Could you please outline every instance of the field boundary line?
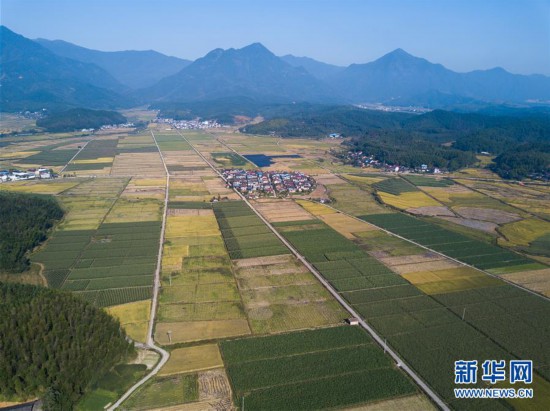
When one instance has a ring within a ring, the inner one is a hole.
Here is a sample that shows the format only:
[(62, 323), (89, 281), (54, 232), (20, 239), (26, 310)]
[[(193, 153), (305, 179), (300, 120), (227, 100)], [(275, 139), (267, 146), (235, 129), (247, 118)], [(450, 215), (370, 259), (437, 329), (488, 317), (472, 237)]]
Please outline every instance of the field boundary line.
[[(319, 281), (348, 312), (354, 317), (358, 319), (359, 323), (371, 336), (378, 344), (382, 348), (387, 352), (401, 369), (412, 378), (417, 385), (422, 389), (439, 408), (445, 411), (451, 410), (444, 401), (421, 379), (393, 349), (388, 346), (387, 342), (383, 339), (377, 333), (339, 294), (330, 284), (286, 239), (264, 218), (262, 214), (253, 207), (246, 197), (234, 190), (248, 206), (295, 256), (298, 260), (302, 262)], [(181, 132), (177, 132), (209, 166), (225, 181), (222, 174), (189, 142)]]
[(84, 150), (85, 148), (89, 143), (97, 138), (97, 136), (94, 136), (94, 137), (86, 142), (77, 152), (64, 166), (60, 171), (60, 173), (64, 172), (64, 171), (70, 164), (80, 153), (80, 152)]
[[(383, 228), (377, 225), (350, 214), (344, 212), (324, 203), (324, 206), (328, 207), (339, 213), (347, 216), (376, 228), (390, 235), (415, 245), (431, 252), (435, 253), (466, 267), (471, 268), (484, 274), (500, 280), (510, 285), (514, 286), (543, 299), (550, 302), (550, 297), (547, 297), (513, 282), (497, 275), (484, 270), (449, 256), (443, 253), (430, 248), (415, 241), (404, 237), (389, 230)], [(501, 247), (505, 251), (511, 251)]]
[(165, 233), (169, 196), (169, 188), (170, 176), (162, 153), (152, 130), (149, 130), (157, 148), (166, 173), (166, 179), (164, 207), (159, 244), (159, 249), (157, 259), (157, 264), (154, 276), (153, 289), (150, 317), (148, 328), (147, 340), (146, 344), (135, 344), (139, 347), (156, 351), (160, 356), (160, 360), (150, 372), (126, 391), (115, 403), (109, 406), (108, 411), (114, 411), (139, 388), (155, 376), (170, 358), (170, 354), (165, 350), (155, 344), (153, 333), (154, 326), (158, 301), (158, 295), (160, 287), (160, 273), (162, 261), (162, 255)]

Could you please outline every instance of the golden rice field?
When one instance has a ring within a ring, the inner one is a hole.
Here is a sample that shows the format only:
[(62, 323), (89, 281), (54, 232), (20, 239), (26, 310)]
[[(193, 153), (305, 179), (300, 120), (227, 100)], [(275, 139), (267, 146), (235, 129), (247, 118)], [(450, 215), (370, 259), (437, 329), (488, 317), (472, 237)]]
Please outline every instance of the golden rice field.
[(297, 200), (295, 201), (307, 211), (315, 216), (319, 216), (324, 215), (336, 213), (335, 210), (322, 204), (306, 200)]
[(163, 204), (161, 201), (154, 199), (133, 199), (119, 198), (109, 212), (105, 219), (105, 223), (122, 223), (133, 222), (156, 221), (162, 220)]
[(151, 306), (151, 300), (144, 300), (105, 308), (105, 311), (109, 314), (118, 319), (129, 337), (136, 341), (145, 343), (147, 339), (148, 323), (150, 318)]
[(386, 177), (374, 176), (362, 175), (360, 176), (351, 174), (347, 174), (343, 176), (345, 179), (353, 182), (362, 183), (370, 185), (374, 184), (387, 179)]
[(202, 321), (180, 322), (170, 322), (172, 323), (159, 322), (156, 324), (155, 335), (155, 340), (163, 345), (170, 344), (167, 332), (171, 331), (172, 344), (224, 338), (251, 334), (247, 319), (238, 319), (236, 320), (222, 320)]
[(101, 158), (89, 159), (78, 159), (78, 158), (72, 161), (72, 163), (77, 164), (86, 164), (105, 163), (110, 163), (113, 161), (114, 157), (99, 157)]
[(466, 267), (458, 267), (449, 269), (414, 272), (401, 275), (421, 290), (429, 295), (447, 293), (497, 285), (501, 284), (501, 281), (476, 270)]
[(202, 345), (175, 349), (171, 351), (169, 360), (161, 369), (158, 374), (160, 376), (164, 376), (182, 373), (202, 371), (217, 368), (223, 367), (223, 363), (219, 349), (217, 344), (205, 344), (207, 345)]
[(499, 228), (499, 232), (506, 238), (499, 238), (498, 240), (499, 244), (507, 246), (528, 246), (533, 241), (539, 237), (550, 233), (550, 223), (546, 221), (535, 218), (530, 218), (504, 225)]
[(437, 201), (420, 191), (406, 192), (396, 195), (395, 195), (381, 191), (377, 193), (384, 203), (399, 209), (404, 210), (422, 207), (441, 206), (441, 204)]
[(321, 220), (338, 232), (347, 238), (352, 239), (356, 239), (355, 233), (359, 233), (367, 231), (374, 231), (378, 229), (371, 225), (344, 214), (338, 213), (333, 213), (331, 214), (320, 215), (319, 218)]
[(164, 176), (166, 173), (159, 152), (154, 152), (150, 153), (123, 153), (116, 156), (115, 157), (111, 170), (111, 175), (132, 176), (138, 176), (157, 177)]
[(37, 194), (43, 194), (56, 195), (75, 186), (81, 182), (77, 180), (45, 180), (23, 181), (16, 181), (5, 184), (0, 184), (0, 190)]

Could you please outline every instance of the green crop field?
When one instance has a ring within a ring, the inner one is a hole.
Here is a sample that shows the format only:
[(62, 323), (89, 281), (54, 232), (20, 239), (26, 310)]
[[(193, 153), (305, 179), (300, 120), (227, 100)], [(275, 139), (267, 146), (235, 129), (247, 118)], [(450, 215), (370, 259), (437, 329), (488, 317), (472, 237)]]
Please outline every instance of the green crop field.
[(232, 259), (237, 259), (258, 257), (275, 255), (288, 253), (287, 249), (273, 233), (271, 233), (265, 225), (255, 213), (243, 202), (239, 201), (231, 202), (218, 202), (213, 205), (215, 214), (219, 225), (227, 248)]
[(362, 216), (360, 218), (434, 250), (484, 270), (489, 270), (504, 267), (530, 265), (533, 261), (506, 249), (474, 239), (465, 235), (454, 232), (420, 219), (402, 214), (392, 213), (394, 214), (385, 214)]
[(113, 305), (150, 298), (152, 286), (152, 275), (155, 269), (160, 227), (160, 222), (135, 222), (133, 223), (117, 223), (103, 224), (96, 230), (55, 231), (41, 251), (33, 255), (33, 260), (44, 264), (45, 268), (44, 274), (48, 282), (49, 286), (77, 292), (88, 300), (100, 306)]
[[(328, 227), (318, 229), (319, 225), (304, 222), (304, 224), (295, 223), (291, 226), (282, 227), (282, 233), (317, 269), (333, 286), (403, 357), (448, 402), (454, 401), (452, 370), (454, 360), (465, 358), (483, 360), (489, 358), (512, 358), (533, 359), (538, 375), (548, 378), (550, 362), (550, 354), (545, 347), (550, 336), (550, 303), (536, 296), (488, 276), (481, 277), (491, 281), (477, 283), (475, 289), (435, 294), (429, 296), (362, 250), (355, 244)], [(487, 406), (486, 402), (472, 403), (473, 409), (483, 409)], [(362, 247), (379, 239), (375, 238), (361, 240)], [(435, 232), (430, 241), (438, 242), (440, 237)], [(393, 226), (401, 229), (405, 226), (401, 221)], [(417, 235), (419, 230), (409, 230), (410, 235)], [(388, 221), (392, 215), (383, 215)], [(445, 371), (433, 368), (438, 366)], [(446, 373), (452, 377), (443, 377)], [(458, 408), (465, 406), (461, 402)]]
[(416, 186), (429, 187), (446, 187), (454, 185), (453, 181), (449, 179), (443, 179), (445, 178), (438, 179), (414, 175), (406, 175), (404, 178), (408, 181)]
[(236, 403), (245, 402), (245, 406), (251, 409), (320, 409), (346, 406), (414, 393), (416, 388), (393, 364), (380, 348), (374, 345), (364, 330), (354, 327), (337, 327), (325, 329), (313, 330), (271, 336), (224, 341), (220, 344), (223, 357), (232, 386)]
[(212, 157), (220, 166), (229, 168), (232, 167), (241, 167), (249, 163), (244, 158), (237, 154), (232, 152), (214, 152), (210, 154)]
[(412, 184), (400, 178), (390, 178), (373, 184), (372, 187), (379, 191), (381, 191), (395, 195), (398, 195), (402, 193), (418, 191), (418, 189)]

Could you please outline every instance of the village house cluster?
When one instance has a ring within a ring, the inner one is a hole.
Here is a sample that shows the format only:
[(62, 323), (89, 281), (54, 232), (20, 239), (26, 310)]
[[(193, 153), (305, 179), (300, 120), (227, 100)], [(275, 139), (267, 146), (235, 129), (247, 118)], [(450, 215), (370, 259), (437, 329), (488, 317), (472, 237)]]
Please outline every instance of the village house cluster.
[(212, 121), (190, 120), (176, 120), (169, 118), (155, 118), (153, 122), (162, 124), (166, 124), (176, 129), (201, 129), (218, 128), (225, 127), (214, 120)]
[(232, 169), (222, 170), (222, 174), (229, 187), (231, 187), (248, 196), (260, 196), (264, 195), (271, 196), (282, 196), (290, 194), (311, 192), (315, 186), (315, 182), (313, 178), (301, 172), (294, 171), (290, 172), (282, 171), (271, 171)]
[(24, 180), (41, 179), (49, 179), (55, 177), (51, 169), (41, 168), (37, 169), (31, 169), (24, 171), (14, 169), (10, 170), (0, 170), (0, 182), (4, 182)]
[(395, 164), (383, 163), (375, 159), (373, 155), (370, 155), (361, 151), (348, 151), (343, 158), (345, 162), (354, 166), (364, 168), (374, 168), (381, 171), (390, 172), (413, 173), (425, 173), (440, 174), (442, 171), (437, 167), (429, 167), (427, 164), (423, 164), (418, 167), (413, 168)]

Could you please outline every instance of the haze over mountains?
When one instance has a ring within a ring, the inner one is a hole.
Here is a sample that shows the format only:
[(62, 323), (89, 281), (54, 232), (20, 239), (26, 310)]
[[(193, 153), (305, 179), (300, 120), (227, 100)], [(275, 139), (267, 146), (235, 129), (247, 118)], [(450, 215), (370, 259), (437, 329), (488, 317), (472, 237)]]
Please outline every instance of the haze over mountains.
[(239, 49), (215, 49), (193, 62), (152, 51), (133, 51), (105, 52), (88, 49), (59, 40), (52, 41), (41, 39), (32, 41), (1, 26), (2, 62), (0, 84), (2, 111), (16, 111), (26, 109), (69, 107), (112, 108), (159, 102), (191, 102), (223, 98), (244, 97), (271, 103), (303, 102), (340, 104), (376, 103), (421, 106), (432, 108), (452, 108), (488, 104), (507, 104), (550, 103), (550, 77), (539, 75), (514, 75), (500, 68), (462, 73), (458, 73), (398, 49), (372, 62), (341, 67), (324, 63), (305, 57), (286, 56), (278, 57), (258, 42)]

